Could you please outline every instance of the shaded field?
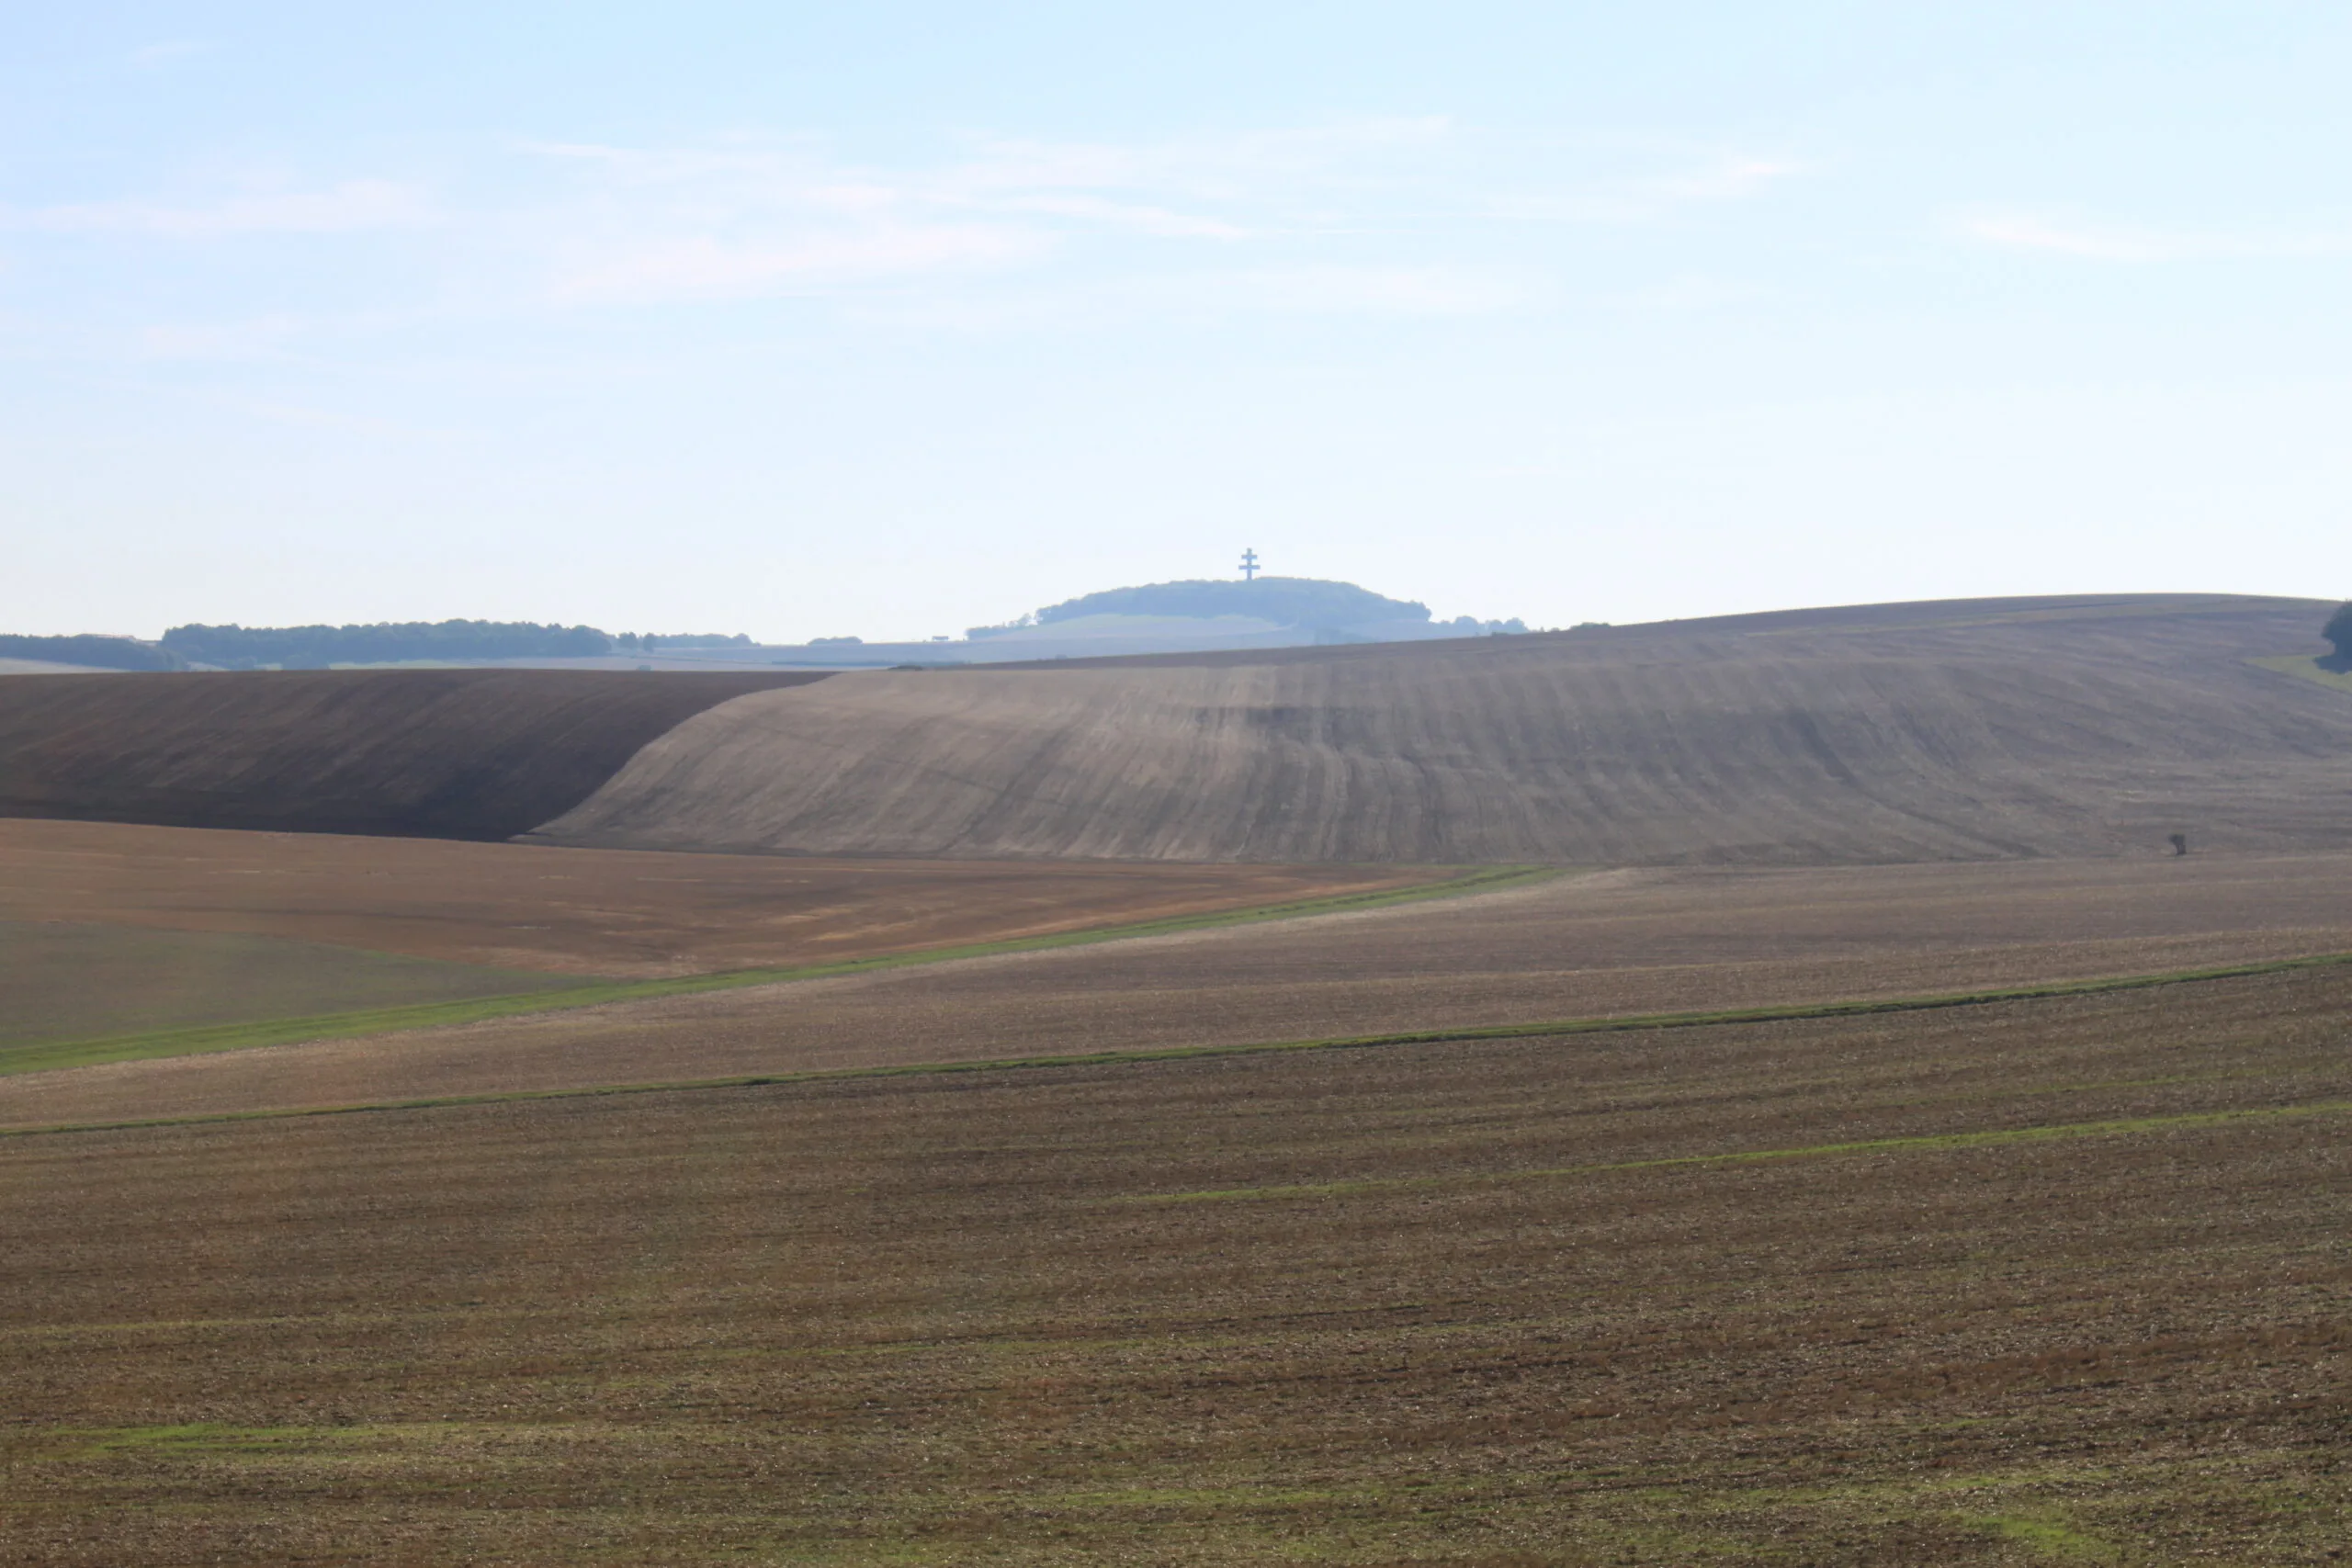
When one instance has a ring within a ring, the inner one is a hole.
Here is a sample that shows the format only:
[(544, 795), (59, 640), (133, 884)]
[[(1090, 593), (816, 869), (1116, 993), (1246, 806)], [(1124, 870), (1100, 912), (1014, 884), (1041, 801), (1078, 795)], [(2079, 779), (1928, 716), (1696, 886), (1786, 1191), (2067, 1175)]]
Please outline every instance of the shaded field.
[(823, 679), (811, 673), (662, 675), (489, 670), (392, 671), (17, 676), (0, 682), (0, 816), (465, 839), (504, 839), (569, 809), (589, 795), (646, 743), (692, 715), (743, 694)]
[(1027, 668), (856, 673), (719, 704), (661, 736), (582, 805), (535, 830), (547, 841), (834, 853), (1081, 856), (1128, 859), (1642, 864), (1856, 863), (2161, 852), (2174, 831), (2206, 848), (2306, 848), (2352, 845), (2340, 761), (2352, 747), (2352, 705), (2339, 693), (2248, 663), (2312, 646), (2323, 606), (2304, 601), (2155, 595), (1886, 606), (1437, 644), (1297, 649)]
[(1341, 1562), (1364, 1564), (2329, 1562), (2350, 1532), (2352, 1074), (2342, 1049), (2352, 974), (2312, 970), (2143, 992), (1833, 1021), (699, 1091), (0, 1141), (17, 1286), (0, 1297), (1, 1561), (122, 1564), (187, 1562)]
[(737, 969), (789, 967), (1123, 925), (1421, 885), (1443, 874), (1425, 868), (932, 862), (687, 854), (0, 819), (0, 919), (72, 920), (290, 937), (458, 963), (607, 977), (658, 977)]
[(1685, 868), (1575, 874), (1511, 891), (1051, 951), (1024, 953), (382, 1036), (0, 1077), (0, 1126), (942, 1062), (1219, 1045), (1976, 991), (2352, 952), (2351, 853), (1843, 868)]
[(0, 1053), (35, 1043), (143, 1031), (560, 990), (574, 983), (561, 976), (432, 961), (263, 936), (0, 919)]

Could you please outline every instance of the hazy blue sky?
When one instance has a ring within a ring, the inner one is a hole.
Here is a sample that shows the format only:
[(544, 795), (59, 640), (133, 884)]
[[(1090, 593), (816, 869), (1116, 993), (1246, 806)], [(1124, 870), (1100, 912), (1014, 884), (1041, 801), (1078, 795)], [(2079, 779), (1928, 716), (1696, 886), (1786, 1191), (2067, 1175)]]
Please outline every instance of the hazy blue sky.
[(1225, 572), (1246, 544), (1272, 568), (1544, 625), (1896, 598), (2114, 589), (2352, 593), (2352, 6), (2235, 4), (1045, 5), (12, 4), (0, 17), (0, 630), (155, 632), (174, 622), (501, 617), (797, 637), (946, 633), (1102, 586)]

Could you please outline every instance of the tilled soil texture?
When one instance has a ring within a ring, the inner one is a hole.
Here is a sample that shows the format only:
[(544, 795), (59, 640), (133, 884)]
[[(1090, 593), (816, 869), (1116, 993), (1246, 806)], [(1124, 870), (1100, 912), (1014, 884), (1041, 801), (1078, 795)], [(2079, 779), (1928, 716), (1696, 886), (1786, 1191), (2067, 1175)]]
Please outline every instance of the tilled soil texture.
[(0, 816), (499, 840), (574, 807), (619, 770), (640, 747), (694, 714), (748, 693), (820, 681), (820, 674), (669, 674), (489, 670), (21, 676), (0, 681)]
[(9, 1475), (0, 1561), (52, 1564), (465, 1562), (1543, 1564), (2324, 1563), (2352, 1540), (2352, 1145), (2351, 974), (2332, 970), (1937, 1013), (1605, 1036), (774, 1086), (0, 1140), (12, 1287), (0, 1296), (0, 1458)]
[(1628, 870), (1563, 878), (1514, 891), (1064, 949), (380, 1036), (0, 1077), (0, 1126), (881, 1066), (1250, 1043), (1575, 1019), (1941, 994), (2352, 952), (2352, 853), (1843, 868)]
[(0, 919), (92, 922), (279, 936), (458, 963), (608, 977), (655, 977), (752, 968), (793, 967), (1408, 887), (1437, 879), (1428, 868), (879, 861), (671, 853), (0, 819)]
[(1022, 669), (857, 673), (717, 705), (662, 737), (590, 799), (537, 832), (550, 841), (806, 852), (1232, 860), (1622, 864), (1865, 863), (2161, 852), (2176, 831), (2199, 847), (2301, 848), (2352, 845), (2344, 759), (2352, 751), (2352, 699), (2246, 660), (2312, 649), (2326, 606), (2286, 599), (2129, 597), (1883, 606), (1436, 644), (1391, 644)]

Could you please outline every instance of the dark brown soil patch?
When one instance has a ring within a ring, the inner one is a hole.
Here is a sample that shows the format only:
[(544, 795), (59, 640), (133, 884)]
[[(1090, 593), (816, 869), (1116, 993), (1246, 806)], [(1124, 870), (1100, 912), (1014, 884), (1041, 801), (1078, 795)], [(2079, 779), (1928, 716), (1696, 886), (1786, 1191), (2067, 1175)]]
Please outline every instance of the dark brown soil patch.
[(752, 692), (820, 681), (820, 673), (692, 674), (492, 670), (16, 676), (0, 682), (0, 816), (474, 840), (506, 839), (562, 813), (589, 796), (648, 742), (705, 708)]

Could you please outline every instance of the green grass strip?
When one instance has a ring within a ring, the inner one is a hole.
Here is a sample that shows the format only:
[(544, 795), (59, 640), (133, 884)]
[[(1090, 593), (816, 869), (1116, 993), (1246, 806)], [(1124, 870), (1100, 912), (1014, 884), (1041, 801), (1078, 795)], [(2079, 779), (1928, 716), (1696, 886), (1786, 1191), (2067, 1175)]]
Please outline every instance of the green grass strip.
[(2340, 1113), (2352, 1110), (2352, 1100), (2299, 1105), (2246, 1108), (2127, 1119), (1941, 1134), (1926, 1134), (1826, 1144), (1447, 1176), (1351, 1179), (1328, 1182), (1133, 1195), (1104, 1200), (1116, 1204), (1180, 1204), (1332, 1198), (1376, 1192), (1500, 1185), (1620, 1172), (1759, 1163), (1886, 1152), (1988, 1147), (2042, 1141), (2106, 1136), (2223, 1124), (2245, 1121)]
[(1512, 866), (1473, 869), (1427, 883), (1046, 935), (930, 949), (799, 967), (743, 970), (638, 981), (594, 982), (552, 990), (57, 1042), (0, 1050), (0, 1076), (377, 1034), (648, 999), (874, 972), (973, 957), (1054, 949), (1362, 909), (1499, 890), (1567, 874), (1562, 868)]
[(2322, 666), (2316, 655), (2249, 658), (2245, 662), (2254, 666), (2325, 686), (2339, 692), (2352, 693), (2352, 671), (2330, 670)]
[(833, 1081), (1127, 1065), (1273, 1054), (1521, 1039), (1845, 1018), (2107, 994), (2168, 986), (2228, 980), (2352, 964), (2352, 953), (2335, 953), (2217, 967), (2072, 981), (1975, 992), (1668, 1014), (1634, 1015), (1283, 1042), (1167, 1047), (803, 1070), (638, 1083), (435, 1096), (338, 1105), (199, 1113), (181, 1116), (0, 1128), (0, 1138), (361, 1114), (566, 1100), (811, 1084)]

